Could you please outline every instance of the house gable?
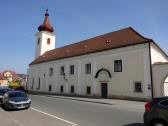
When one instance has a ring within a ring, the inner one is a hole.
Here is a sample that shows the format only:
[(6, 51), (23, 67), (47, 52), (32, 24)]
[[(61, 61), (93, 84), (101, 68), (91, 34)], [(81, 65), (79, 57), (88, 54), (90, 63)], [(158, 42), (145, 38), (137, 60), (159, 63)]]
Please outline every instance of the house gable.
[(168, 62), (168, 57), (166, 53), (154, 42), (151, 42), (150, 46), (151, 56), (151, 60), (152, 64), (154, 64), (160, 62)]

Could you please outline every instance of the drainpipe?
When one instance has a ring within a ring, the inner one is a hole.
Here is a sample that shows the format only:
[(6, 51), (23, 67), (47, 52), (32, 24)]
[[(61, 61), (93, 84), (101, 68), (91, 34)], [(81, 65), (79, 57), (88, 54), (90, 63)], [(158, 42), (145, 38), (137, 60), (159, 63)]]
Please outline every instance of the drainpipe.
[(149, 41), (149, 55), (150, 61), (149, 59), (150, 65), (150, 73), (151, 77), (150, 75), (151, 79), (151, 88), (152, 100), (154, 97), (154, 92), (153, 79), (153, 74), (152, 67), (151, 54), (150, 48), (151, 46), (151, 42), (153, 41)]

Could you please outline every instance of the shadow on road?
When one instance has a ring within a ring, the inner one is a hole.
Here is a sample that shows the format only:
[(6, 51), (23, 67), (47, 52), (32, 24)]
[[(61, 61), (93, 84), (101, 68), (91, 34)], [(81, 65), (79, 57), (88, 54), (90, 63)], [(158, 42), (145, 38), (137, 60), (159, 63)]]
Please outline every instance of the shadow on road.
[(0, 109), (1, 107), (3, 111), (10, 112), (15, 112), (25, 110), (27, 110), (27, 108), (17, 109), (7, 109), (3, 106), (0, 104)]
[(133, 123), (131, 124), (127, 124), (122, 126), (146, 126), (142, 123)]

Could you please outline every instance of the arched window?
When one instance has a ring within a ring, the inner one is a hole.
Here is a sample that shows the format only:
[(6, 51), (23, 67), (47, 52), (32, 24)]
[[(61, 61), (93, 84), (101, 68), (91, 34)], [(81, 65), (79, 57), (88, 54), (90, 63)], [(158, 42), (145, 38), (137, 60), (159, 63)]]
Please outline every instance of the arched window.
[(37, 43), (39, 46), (40, 42), (40, 38), (39, 37)]
[(50, 38), (47, 38), (47, 44), (50, 45)]

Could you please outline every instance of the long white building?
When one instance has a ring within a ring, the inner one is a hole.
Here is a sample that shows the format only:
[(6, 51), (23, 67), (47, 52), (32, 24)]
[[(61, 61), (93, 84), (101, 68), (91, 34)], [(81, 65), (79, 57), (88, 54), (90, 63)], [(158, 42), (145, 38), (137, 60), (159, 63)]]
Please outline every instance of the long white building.
[(35, 59), (29, 64), (28, 75), (29, 80), (28, 83), (28, 90), (36, 92), (68, 95), (90, 96), (108, 98), (117, 97), (115, 98), (145, 99), (149, 99), (156, 96), (160, 96), (167, 95), (168, 90), (168, 86), (166, 85), (168, 81), (167, 77), (168, 75), (168, 57), (166, 53), (151, 39), (144, 37), (130, 27), (106, 34), (102, 35), (89, 39), (76, 43), (59, 48), (55, 48), (55, 43), (56, 45), (54, 30), (49, 21), (49, 15), (46, 10), (44, 23), (38, 27), (39, 32), (36, 35), (36, 40), (35, 44), (36, 48), (35, 53)]

